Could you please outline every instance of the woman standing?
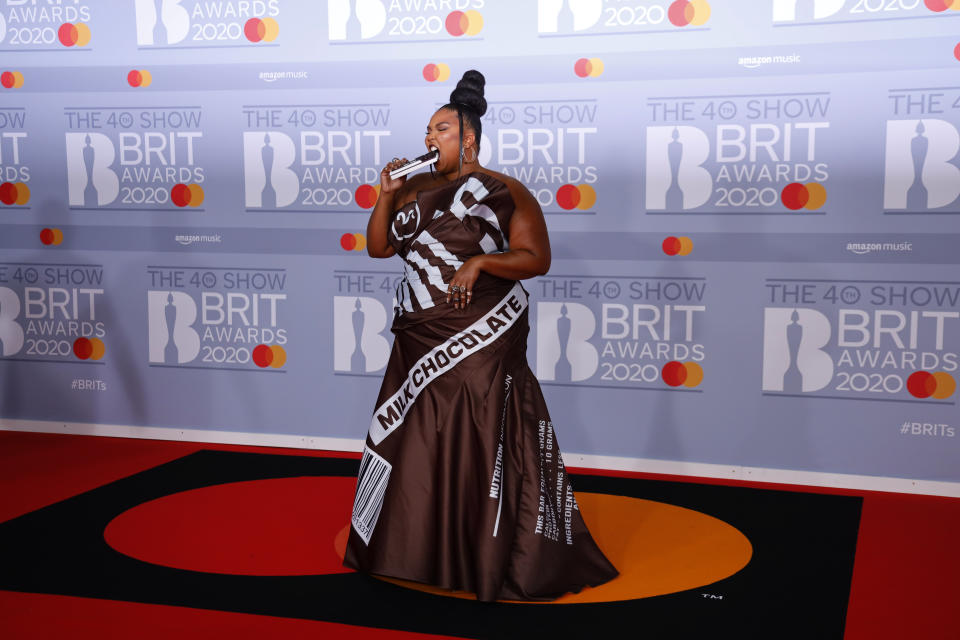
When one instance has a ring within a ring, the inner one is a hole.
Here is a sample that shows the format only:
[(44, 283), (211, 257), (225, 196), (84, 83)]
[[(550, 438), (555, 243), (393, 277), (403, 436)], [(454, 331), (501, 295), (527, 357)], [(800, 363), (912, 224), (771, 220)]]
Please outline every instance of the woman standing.
[(593, 541), (579, 513), (539, 386), (527, 363), (528, 298), (518, 281), (548, 272), (551, 250), (541, 209), (529, 191), (516, 180), (480, 166), (481, 116), (486, 112), (483, 75), (468, 70), (446, 104), (432, 115), (424, 143), (440, 155), (431, 172), (391, 180), (388, 173), (406, 162), (396, 158), (381, 171), (381, 191), (367, 227), (367, 250), (372, 257), (402, 256), (405, 276), (397, 291), (397, 312), (392, 329), (396, 337), (368, 434), (360, 470), (345, 564), (358, 570), (477, 593), (478, 599), (546, 600), (610, 580), (618, 574)]

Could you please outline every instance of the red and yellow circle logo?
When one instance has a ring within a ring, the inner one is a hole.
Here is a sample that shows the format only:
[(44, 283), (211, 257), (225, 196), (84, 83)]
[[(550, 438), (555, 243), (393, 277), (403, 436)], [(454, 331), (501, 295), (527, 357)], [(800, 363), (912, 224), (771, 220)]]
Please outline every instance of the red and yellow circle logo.
[(450, 76), (450, 69), (448, 65), (443, 63), (430, 63), (425, 65), (422, 71), (422, 74), (425, 80), (429, 82), (445, 82)]
[(574, 69), (576, 75), (581, 78), (592, 77), (598, 77), (604, 72), (604, 65), (601, 59), (597, 58), (580, 58), (575, 62)]
[(781, 192), (780, 198), (785, 207), (791, 210), (798, 210), (802, 208), (809, 210), (816, 210), (820, 208), (825, 204), (827, 197), (826, 191), (822, 184), (814, 182), (803, 184), (796, 182), (786, 185)]
[(96, 337), (80, 337), (75, 340), (73, 344), (73, 350), (74, 354), (78, 359), (85, 360), (99, 360), (104, 356), (105, 350), (105, 345), (103, 341)]
[(363, 251), (366, 247), (366, 239), (363, 233), (344, 233), (340, 239), (341, 248), (347, 251)]
[(91, 31), (86, 23), (78, 22), (80, 23), (65, 23), (60, 26), (57, 33), (60, 43), (66, 47), (71, 47), (75, 46), (82, 47), (88, 45), (91, 39)]
[(916, 371), (907, 378), (907, 389), (912, 396), (919, 398), (925, 398), (946, 399), (953, 395), (956, 389), (956, 380), (949, 374), (942, 371), (931, 373), (927, 371)]
[(254, 362), (258, 367), (263, 368), (269, 367), (274, 368), (281, 368), (285, 363), (287, 359), (287, 355), (285, 349), (281, 346), (276, 344), (272, 345), (261, 344), (253, 349), (252, 358)]
[(704, 375), (703, 369), (700, 364), (692, 361), (683, 362), (677, 361), (670, 361), (663, 366), (661, 370), (661, 376), (663, 380), (668, 386), (675, 387), (684, 386), (690, 388), (696, 387), (702, 382)]
[(205, 195), (203, 188), (199, 185), (194, 183), (188, 184), (178, 183), (171, 188), (170, 195), (171, 201), (178, 207), (190, 206), (195, 208), (200, 206), (203, 203)]
[(362, 184), (355, 190), (354, 197), (355, 201), (360, 208), (368, 209), (373, 207), (376, 203), (379, 196), (380, 188), (379, 184), (376, 185)]
[(707, 22), (711, 13), (711, 8), (707, 0), (675, 0), (670, 6), (668, 10), (668, 18), (672, 24), (678, 27), (684, 27), (688, 25), (701, 26)]
[(279, 24), (274, 18), (268, 17), (263, 18), (251, 18), (244, 24), (244, 33), (246, 38), (251, 42), (272, 42), (277, 38), (279, 30)]
[(960, 42), (958, 42), (958, 43), (954, 49), (954, 55), (959, 62), (960, 60)]
[(22, 73), (18, 71), (4, 71), (0, 76), (0, 85), (7, 89), (17, 89), (22, 87), (24, 83), (24, 77)]
[(456, 38), (464, 35), (471, 36), (477, 35), (482, 29), (484, 25), (482, 14), (475, 10), (470, 10), (465, 12), (459, 11), (454, 11), (449, 14), (445, 21), (445, 26), (448, 33)]
[(152, 82), (152, 74), (146, 70), (141, 70), (133, 69), (127, 75), (127, 81), (130, 86), (135, 88), (148, 87)]
[(43, 228), (40, 233), (40, 237), (41, 243), (48, 246), (51, 245), (57, 246), (63, 242), (64, 236), (63, 232), (58, 228)]
[(0, 200), (3, 204), (11, 206), (18, 205), (24, 205), (30, 200), (30, 190), (27, 184), (20, 182), (13, 183), (11, 182), (0, 183)]
[(942, 12), (948, 9), (960, 11), (960, 0), (924, 0), (926, 7), (934, 12)]
[(683, 236), (680, 237), (670, 236), (665, 238), (662, 244), (662, 249), (665, 254), (671, 256), (679, 255), (684, 256), (688, 255), (692, 252), (693, 246), (693, 242), (689, 237)]
[(574, 185), (572, 184), (564, 184), (556, 191), (556, 200), (558, 205), (565, 210), (571, 210), (575, 208), (582, 210), (587, 210), (594, 206), (597, 199), (597, 195), (595, 190), (591, 185), (585, 184)]

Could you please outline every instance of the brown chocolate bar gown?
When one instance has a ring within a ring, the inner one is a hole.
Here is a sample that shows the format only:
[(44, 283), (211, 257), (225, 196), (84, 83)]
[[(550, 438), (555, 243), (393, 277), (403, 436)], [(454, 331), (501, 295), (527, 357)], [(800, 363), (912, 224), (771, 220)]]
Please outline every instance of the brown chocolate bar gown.
[(545, 600), (609, 581), (618, 573), (595, 544), (580, 515), (540, 388), (527, 363), (528, 295), (519, 283), (481, 273), (473, 289), (472, 304), (462, 311), (445, 302), (448, 282), (462, 262), (477, 254), (506, 251), (514, 203), (507, 186), (494, 177), (476, 171), (444, 186), (424, 191), (394, 214), (389, 229), (390, 242), (404, 261), (405, 278), (397, 290), (398, 311), (392, 327), (395, 340), (366, 441), (359, 474), (345, 565), (363, 571), (477, 593), (478, 599)]

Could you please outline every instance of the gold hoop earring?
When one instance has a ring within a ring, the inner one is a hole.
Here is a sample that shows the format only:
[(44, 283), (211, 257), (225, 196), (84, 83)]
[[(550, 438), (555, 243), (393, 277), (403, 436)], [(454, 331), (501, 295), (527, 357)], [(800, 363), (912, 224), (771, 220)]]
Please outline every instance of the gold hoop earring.
[(477, 160), (477, 155), (478, 155), (477, 151), (475, 147), (471, 147), (468, 149), (473, 149), (474, 153), (473, 158), (470, 158), (466, 157), (466, 153), (467, 149), (464, 150), (464, 158), (463, 158), (466, 162), (471, 163)]

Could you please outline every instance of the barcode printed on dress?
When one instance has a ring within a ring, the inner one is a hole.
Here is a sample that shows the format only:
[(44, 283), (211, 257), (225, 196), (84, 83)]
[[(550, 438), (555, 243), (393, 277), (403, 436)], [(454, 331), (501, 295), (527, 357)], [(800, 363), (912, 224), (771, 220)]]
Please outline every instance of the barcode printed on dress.
[(369, 449), (365, 447), (361, 461), (358, 477), (358, 483), (352, 515), (352, 525), (364, 542), (368, 545), (381, 510), (392, 466), (386, 460)]

